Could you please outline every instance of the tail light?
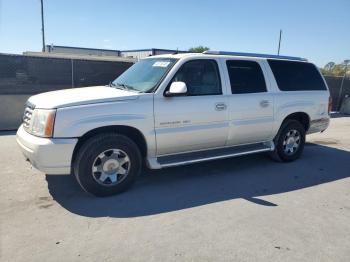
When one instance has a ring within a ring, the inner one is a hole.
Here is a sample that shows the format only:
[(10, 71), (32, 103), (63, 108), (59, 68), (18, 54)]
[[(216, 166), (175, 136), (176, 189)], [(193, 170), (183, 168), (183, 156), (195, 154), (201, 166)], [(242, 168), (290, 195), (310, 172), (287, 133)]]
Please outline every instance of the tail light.
[(328, 112), (329, 114), (332, 110), (333, 105), (333, 101), (331, 96), (329, 96), (328, 105)]

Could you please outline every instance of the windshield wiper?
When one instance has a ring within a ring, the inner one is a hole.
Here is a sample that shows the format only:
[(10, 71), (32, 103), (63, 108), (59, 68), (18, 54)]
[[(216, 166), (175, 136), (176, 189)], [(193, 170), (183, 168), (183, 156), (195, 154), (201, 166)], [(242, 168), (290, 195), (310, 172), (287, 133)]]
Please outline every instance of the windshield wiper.
[(130, 90), (140, 92), (140, 91), (129, 85), (121, 83), (115, 83), (117, 84), (116, 86), (113, 82), (113, 86), (117, 87), (115, 88), (121, 87), (123, 87), (118, 89), (122, 89), (130, 91)]
[(116, 86), (113, 82), (109, 82), (108, 86), (111, 87), (115, 87)]

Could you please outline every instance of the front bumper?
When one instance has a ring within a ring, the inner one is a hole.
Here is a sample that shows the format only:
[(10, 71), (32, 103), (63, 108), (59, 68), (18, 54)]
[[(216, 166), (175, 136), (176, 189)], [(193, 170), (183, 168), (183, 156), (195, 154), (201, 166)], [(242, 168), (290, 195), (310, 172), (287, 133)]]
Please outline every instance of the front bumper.
[(17, 142), (21, 149), (24, 155), (30, 162), (35, 168), (47, 174), (69, 174), (71, 171), (71, 162), (73, 151), (78, 140), (74, 138), (72, 139), (43, 138), (34, 136), (26, 132), (21, 125), (17, 132)]

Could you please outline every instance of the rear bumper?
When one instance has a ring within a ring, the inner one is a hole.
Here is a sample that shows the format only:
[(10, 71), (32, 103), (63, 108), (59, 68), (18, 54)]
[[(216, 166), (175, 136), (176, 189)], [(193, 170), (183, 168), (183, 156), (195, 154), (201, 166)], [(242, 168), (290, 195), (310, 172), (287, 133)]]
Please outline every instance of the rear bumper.
[(326, 117), (324, 118), (313, 120), (310, 122), (310, 126), (308, 131), (307, 134), (318, 133), (318, 132), (322, 132), (328, 128), (330, 121), (330, 117)]
[(71, 162), (73, 151), (78, 140), (76, 139), (66, 139), (44, 138), (37, 137), (30, 134), (25, 131), (21, 125), (17, 132), (17, 142), (20, 147), (23, 154), (30, 162), (35, 168), (47, 174), (69, 174), (71, 171)]

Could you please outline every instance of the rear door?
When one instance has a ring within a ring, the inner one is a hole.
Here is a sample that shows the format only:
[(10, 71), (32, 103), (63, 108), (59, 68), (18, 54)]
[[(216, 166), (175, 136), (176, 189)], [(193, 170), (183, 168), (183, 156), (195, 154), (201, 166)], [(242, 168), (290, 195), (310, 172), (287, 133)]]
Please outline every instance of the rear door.
[(175, 154), (185, 152), (209, 149), (210, 148), (221, 147), (225, 145), (228, 133), (228, 122), (227, 99), (223, 94), (222, 86), (226, 86), (220, 80), (224, 78), (220, 73), (218, 62), (216, 59), (198, 59), (185, 62), (179, 69), (170, 82), (168, 88), (172, 82), (177, 81), (185, 82), (187, 86), (188, 92), (186, 96), (171, 97), (159, 96), (155, 96), (154, 107), (155, 126), (157, 146), (157, 155)]
[(266, 72), (264, 72), (264, 66), (263, 61), (242, 60), (226, 59), (225, 64), (229, 89), (232, 92), (228, 99), (229, 117), (230, 124), (227, 145), (247, 144), (252, 143), (266, 141), (271, 139), (272, 129), (274, 121), (273, 112), (274, 103), (272, 93), (268, 92), (269, 88), (269, 83)]

